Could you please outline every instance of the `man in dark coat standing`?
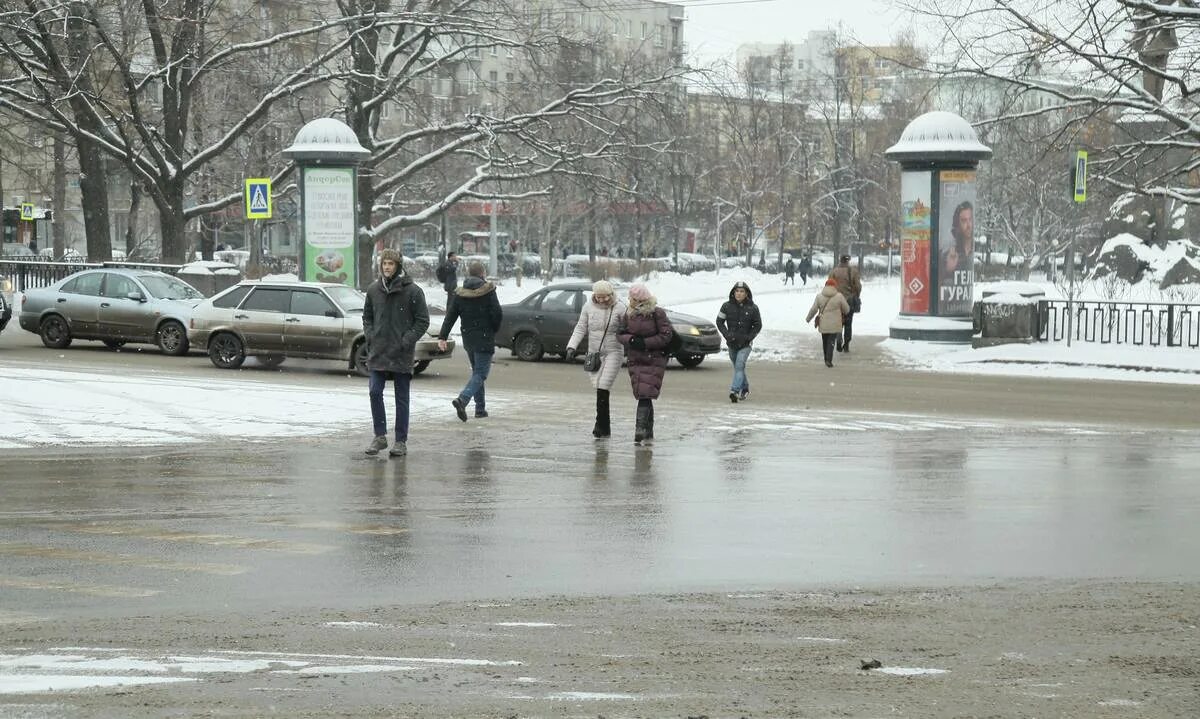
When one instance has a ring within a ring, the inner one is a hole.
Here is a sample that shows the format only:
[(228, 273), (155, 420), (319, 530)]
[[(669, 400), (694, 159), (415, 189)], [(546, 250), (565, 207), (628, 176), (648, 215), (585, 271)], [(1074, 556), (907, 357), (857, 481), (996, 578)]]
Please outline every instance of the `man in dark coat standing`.
[(461, 421), (467, 421), (466, 405), (473, 399), (475, 418), (488, 417), (485, 404), (485, 382), (489, 374), (495, 350), (495, 332), (499, 329), (502, 319), (502, 310), (493, 284), (485, 280), (485, 267), (481, 262), (473, 261), (468, 268), (468, 276), (462, 287), (457, 289), (454, 301), (450, 304), (439, 333), (439, 350), (445, 351), (447, 337), (457, 321), (461, 318), (463, 346), (472, 370), (471, 377), (459, 394), (451, 403)]
[(796, 263), (789, 257), (784, 266), (785, 275), (784, 280), (784, 284), (788, 284), (789, 282), (794, 286), (795, 273), (796, 269)]
[(458, 279), (457, 274), (458, 262), (458, 258), (455, 252), (452, 251), (447, 254), (446, 260), (438, 267), (436, 274), (437, 279), (441, 282), (447, 295), (446, 310), (448, 314), (455, 295), (455, 292), (458, 287)]
[(802, 284), (806, 285), (808, 276), (812, 273), (812, 261), (810, 255), (805, 255), (799, 264), (798, 270), (802, 280)]
[(722, 305), (716, 319), (716, 325), (727, 344), (730, 360), (733, 365), (733, 375), (729, 395), (730, 401), (734, 403), (749, 398), (749, 384), (745, 369), (752, 348), (751, 344), (761, 330), (762, 325), (760, 311), (753, 301), (751, 290), (745, 282), (739, 281), (731, 289), (728, 301)]
[(424, 293), (402, 269), (400, 252), (389, 248), (380, 253), (380, 277), (368, 287), (363, 308), (363, 326), (368, 349), (369, 393), (375, 437), (365, 452), (374, 456), (387, 447), (387, 426), (383, 392), (387, 380), (392, 379), (396, 404), (395, 441), (388, 455), (401, 456), (406, 455), (409, 424), (409, 399), (416, 344), (429, 327), (429, 316)]

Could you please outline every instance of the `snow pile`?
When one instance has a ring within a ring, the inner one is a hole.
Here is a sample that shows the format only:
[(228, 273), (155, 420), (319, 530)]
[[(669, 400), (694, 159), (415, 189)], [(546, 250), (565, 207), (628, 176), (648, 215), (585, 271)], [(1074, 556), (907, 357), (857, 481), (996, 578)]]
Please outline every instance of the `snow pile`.
[(240, 275), (241, 272), (237, 266), (226, 262), (197, 260), (184, 265), (179, 269), (178, 274), (191, 275)]

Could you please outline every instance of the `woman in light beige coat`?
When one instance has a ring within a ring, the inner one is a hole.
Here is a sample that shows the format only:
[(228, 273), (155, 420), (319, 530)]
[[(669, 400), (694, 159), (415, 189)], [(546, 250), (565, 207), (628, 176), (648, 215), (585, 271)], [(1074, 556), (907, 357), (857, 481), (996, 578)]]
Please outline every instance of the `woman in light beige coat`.
[(806, 317), (806, 322), (811, 321), (817, 316), (817, 328), (821, 334), (825, 364), (829, 367), (833, 367), (833, 354), (836, 341), (842, 331), (844, 316), (850, 315), (850, 307), (845, 297), (838, 290), (837, 281), (831, 278), (826, 281), (825, 286), (815, 299)]
[(596, 391), (596, 420), (592, 435), (597, 438), (609, 437), (611, 433), (609, 398), (610, 391), (621, 368), (625, 349), (615, 337), (621, 320), (628, 308), (615, 294), (611, 283), (603, 280), (594, 283), (592, 299), (585, 304), (567, 347), (567, 359), (573, 359), (580, 345), (586, 337), (588, 352), (600, 352), (601, 362), (599, 370), (588, 373), (592, 384)]

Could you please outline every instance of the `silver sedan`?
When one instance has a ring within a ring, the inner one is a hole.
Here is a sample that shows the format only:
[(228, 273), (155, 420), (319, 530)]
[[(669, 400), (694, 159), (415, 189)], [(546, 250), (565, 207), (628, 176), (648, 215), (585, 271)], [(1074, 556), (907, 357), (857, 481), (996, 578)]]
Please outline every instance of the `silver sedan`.
[(117, 268), (82, 270), (45, 288), (28, 289), (25, 293), (19, 317), (21, 327), (40, 336), (44, 346), (55, 349), (67, 348), (75, 339), (100, 341), (115, 350), (127, 343), (154, 343), (167, 355), (185, 355), (189, 348), (186, 328), (193, 308), (204, 296), (191, 285), (163, 272)]
[[(266, 366), (278, 366), (288, 357), (339, 360), (360, 374), (367, 375), (366, 348), (362, 319), (364, 295), (356, 289), (332, 283), (245, 281), (200, 304), (193, 313), (189, 331), (190, 341), (198, 348), (207, 349), (211, 361), (219, 369), (239, 368), (250, 355)], [(450, 357), (455, 343), (450, 342), (445, 352), (439, 351), (432, 328), (430, 334), (416, 343), (413, 374), (418, 374), (428, 367), (431, 361)]]

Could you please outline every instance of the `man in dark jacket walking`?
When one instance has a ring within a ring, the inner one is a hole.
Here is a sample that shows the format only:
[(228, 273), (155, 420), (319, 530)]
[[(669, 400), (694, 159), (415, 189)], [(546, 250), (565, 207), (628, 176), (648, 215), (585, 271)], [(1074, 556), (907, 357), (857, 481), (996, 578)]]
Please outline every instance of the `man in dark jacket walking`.
[(387, 380), (392, 379), (396, 404), (395, 441), (388, 455), (401, 456), (406, 455), (409, 424), (409, 399), (414, 360), (415, 345), (428, 329), (429, 315), (423, 291), (402, 270), (400, 252), (389, 248), (380, 253), (380, 277), (368, 287), (363, 308), (363, 326), (368, 349), (369, 393), (375, 437), (365, 452), (374, 456), (387, 447), (387, 426), (383, 392)]
[(845, 254), (840, 257), (840, 262), (831, 272), (828, 278), (836, 281), (837, 289), (844, 297), (849, 305), (851, 311), (844, 317), (842, 333), (836, 340), (836, 351), (848, 353), (852, 335), (853, 315), (861, 310), (861, 301), (860, 297), (862, 289), (861, 276), (858, 269), (850, 265), (851, 255)]
[(788, 284), (789, 282), (794, 286), (796, 266), (795, 262), (789, 257), (784, 266), (785, 277), (784, 278), (784, 284)]
[(730, 360), (733, 365), (733, 375), (729, 395), (730, 401), (734, 403), (749, 398), (749, 384), (745, 369), (753, 341), (761, 329), (761, 317), (759, 309), (753, 301), (751, 290), (745, 282), (740, 281), (735, 283), (729, 294), (729, 300), (723, 304), (716, 319), (716, 324), (728, 347)]
[(438, 268), (436, 272), (436, 277), (442, 284), (444, 289), (447, 294), (446, 311), (448, 312), (455, 296), (455, 292), (458, 287), (458, 279), (457, 274), (458, 262), (458, 258), (455, 252), (451, 251), (447, 255), (446, 259)]
[(493, 284), (485, 280), (485, 268), (482, 262), (470, 262), (467, 278), (462, 287), (457, 289), (454, 301), (450, 304), (439, 333), (439, 349), (445, 351), (447, 338), (455, 324), (461, 317), (463, 346), (472, 370), (470, 379), (452, 403), (459, 419), (465, 422), (468, 418), (466, 410), (467, 403), (473, 399), (475, 418), (483, 418), (488, 416), (485, 403), (485, 382), (489, 374), (495, 350), (495, 332), (499, 329), (502, 319), (502, 310)]
[(798, 270), (803, 284), (806, 285), (808, 276), (812, 273), (812, 261), (810, 255), (805, 255), (799, 264)]

